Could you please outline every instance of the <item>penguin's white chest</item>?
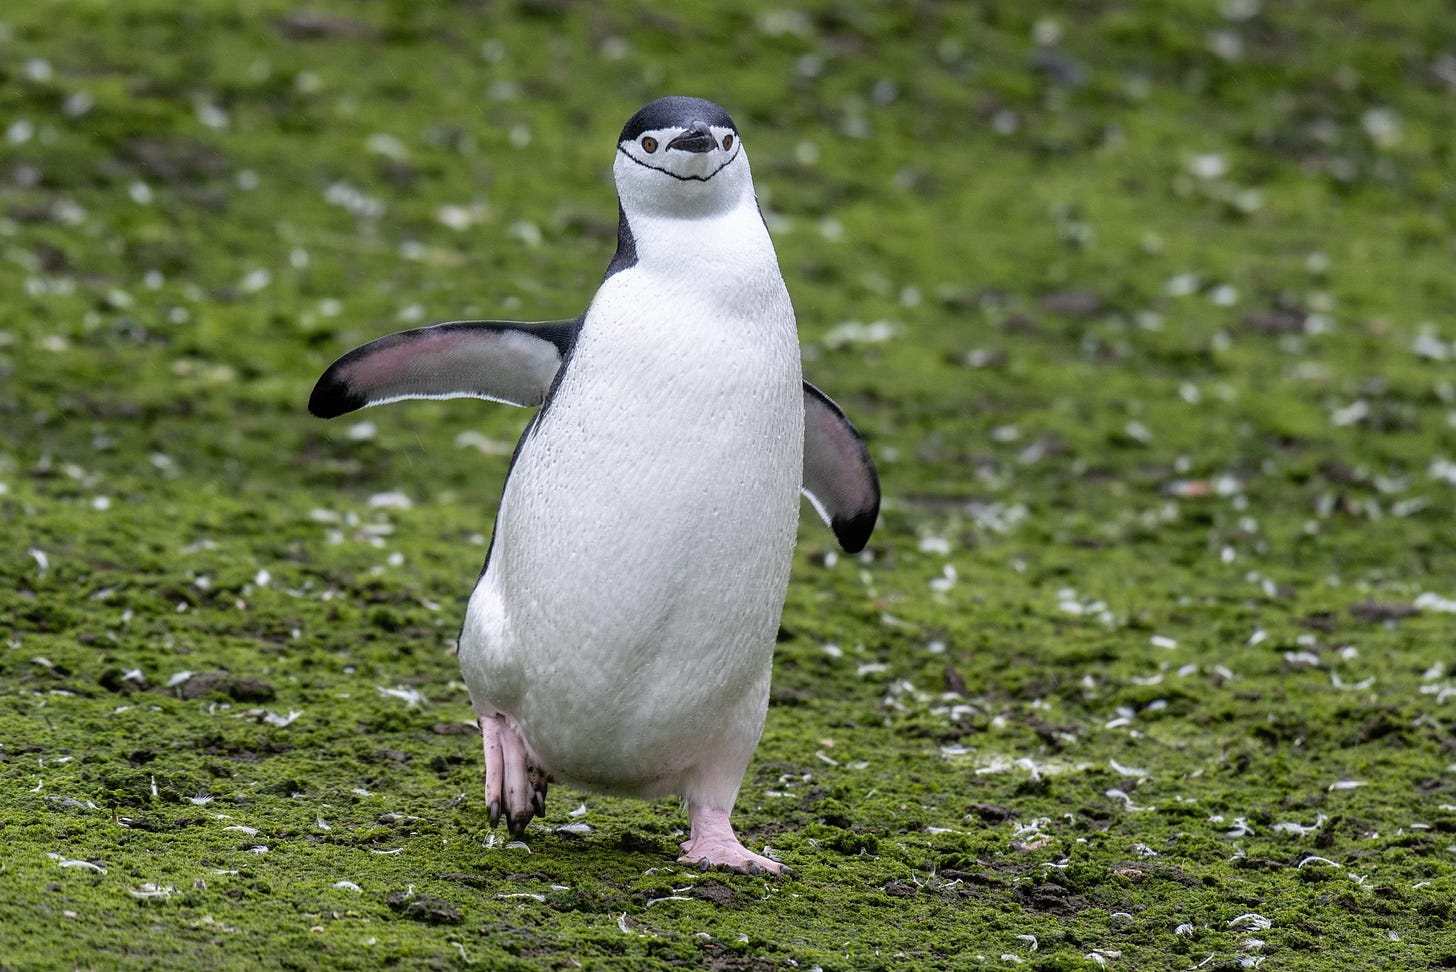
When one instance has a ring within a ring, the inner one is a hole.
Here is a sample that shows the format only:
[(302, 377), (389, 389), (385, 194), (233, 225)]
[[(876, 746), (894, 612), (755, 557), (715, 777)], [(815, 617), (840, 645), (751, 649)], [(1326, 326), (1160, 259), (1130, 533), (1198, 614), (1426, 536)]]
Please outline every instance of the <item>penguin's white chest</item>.
[[(772, 653), (795, 540), (803, 457), (803, 391), (793, 314), (769, 248), (767, 261), (717, 251), (713, 271), (694, 275), (676, 261), (642, 263), (609, 277), (592, 304), (559, 385), (519, 451), (502, 500), (490, 563), (470, 602), (460, 660), (477, 707), (511, 716), (543, 765), (560, 775), (622, 792), (663, 792), (679, 788), (677, 777), (715, 761), (715, 746), (730, 763), (752, 750), (762, 725)], [(691, 262), (689, 242), (677, 254)]]

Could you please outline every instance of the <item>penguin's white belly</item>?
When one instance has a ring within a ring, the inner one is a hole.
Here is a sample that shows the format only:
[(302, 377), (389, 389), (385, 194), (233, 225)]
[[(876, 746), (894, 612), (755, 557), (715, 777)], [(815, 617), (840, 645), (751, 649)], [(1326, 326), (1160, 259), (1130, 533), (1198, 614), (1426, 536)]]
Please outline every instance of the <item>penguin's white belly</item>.
[(634, 320), (619, 328), (589, 316), (562, 382), (517, 457), (504, 494), (488, 568), (472, 597), (461, 642), (461, 665), (477, 708), (507, 714), (548, 772), (613, 792), (651, 795), (697, 787), (704, 777), (730, 776), (733, 791), (762, 728), (772, 656), (796, 534), (803, 439), (802, 386), (792, 316), (786, 302), (773, 327), (730, 320), (688, 327), (679, 320)]

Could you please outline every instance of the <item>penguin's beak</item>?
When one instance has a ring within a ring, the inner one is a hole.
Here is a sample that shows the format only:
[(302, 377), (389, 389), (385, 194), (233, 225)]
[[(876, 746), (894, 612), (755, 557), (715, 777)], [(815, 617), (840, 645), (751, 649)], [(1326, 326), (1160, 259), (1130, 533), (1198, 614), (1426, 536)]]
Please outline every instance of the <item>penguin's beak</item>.
[(716, 140), (706, 125), (700, 122), (694, 122), (691, 127), (668, 143), (668, 149), (678, 149), (695, 153), (705, 153), (716, 147)]

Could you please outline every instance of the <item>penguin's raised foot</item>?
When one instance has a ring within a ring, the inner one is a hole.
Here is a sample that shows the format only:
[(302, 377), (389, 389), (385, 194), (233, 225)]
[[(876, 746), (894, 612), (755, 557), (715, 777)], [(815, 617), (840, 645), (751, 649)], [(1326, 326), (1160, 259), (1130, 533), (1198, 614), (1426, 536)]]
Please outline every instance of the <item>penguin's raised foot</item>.
[(757, 874), (764, 873), (780, 876), (792, 876), (796, 872), (781, 863), (750, 851), (738, 840), (731, 827), (726, 810), (697, 806), (690, 807), (691, 831), (690, 839), (681, 844), (683, 852), (677, 862), (705, 869), (724, 868), (743, 874)]
[(521, 737), (503, 715), (479, 716), (486, 767), (485, 789), (489, 823), (493, 828), (503, 815), (513, 838), (520, 839), (533, 816), (544, 817), (548, 779), (546, 774), (531, 761)]

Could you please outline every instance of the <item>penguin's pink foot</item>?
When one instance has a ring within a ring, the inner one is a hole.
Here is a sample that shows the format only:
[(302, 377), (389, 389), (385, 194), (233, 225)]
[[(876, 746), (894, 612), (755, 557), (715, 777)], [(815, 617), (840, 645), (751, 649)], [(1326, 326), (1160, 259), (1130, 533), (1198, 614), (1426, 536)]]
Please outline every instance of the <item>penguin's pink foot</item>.
[(501, 714), (479, 717), (486, 767), (485, 791), (490, 825), (494, 827), (503, 814), (512, 837), (520, 838), (533, 816), (544, 817), (548, 779), (545, 773), (530, 760), (525, 746), (519, 735)]
[(738, 840), (730, 824), (728, 811), (694, 804), (690, 806), (690, 839), (682, 844), (683, 853), (677, 862), (704, 868), (723, 867), (745, 874), (768, 873), (776, 875), (793, 874), (792, 870), (778, 862), (751, 852)]

